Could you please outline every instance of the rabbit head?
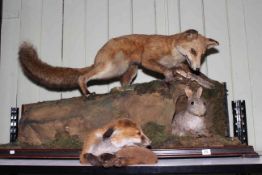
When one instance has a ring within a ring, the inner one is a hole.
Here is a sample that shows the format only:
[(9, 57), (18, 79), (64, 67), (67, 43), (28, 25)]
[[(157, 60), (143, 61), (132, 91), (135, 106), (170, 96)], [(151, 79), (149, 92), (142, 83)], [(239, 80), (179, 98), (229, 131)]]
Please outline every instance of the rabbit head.
[(202, 87), (199, 87), (195, 93), (188, 87), (186, 87), (185, 90), (186, 96), (188, 97), (187, 108), (187, 112), (188, 112), (194, 115), (199, 116), (204, 116), (206, 112), (206, 104), (202, 98), (201, 99), (202, 91), (203, 91)]

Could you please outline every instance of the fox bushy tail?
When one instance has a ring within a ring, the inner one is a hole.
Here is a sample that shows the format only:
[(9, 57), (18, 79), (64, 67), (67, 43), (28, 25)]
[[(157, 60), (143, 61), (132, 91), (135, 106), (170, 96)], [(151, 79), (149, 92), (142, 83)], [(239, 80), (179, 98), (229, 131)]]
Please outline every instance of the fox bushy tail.
[(48, 89), (55, 90), (69, 90), (78, 88), (78, 79), (80, 75), (81, 75), (89, 69), (88, 67), (80, 69), (74, 68), (55, 67), (45, 63), (39, 59), (37, 52), (34, 47), (30, 44), (26, 42), (25, 42), (20, 46), (19, 51), (19, 58), (21, 66), (26, 76), (36, 83)]

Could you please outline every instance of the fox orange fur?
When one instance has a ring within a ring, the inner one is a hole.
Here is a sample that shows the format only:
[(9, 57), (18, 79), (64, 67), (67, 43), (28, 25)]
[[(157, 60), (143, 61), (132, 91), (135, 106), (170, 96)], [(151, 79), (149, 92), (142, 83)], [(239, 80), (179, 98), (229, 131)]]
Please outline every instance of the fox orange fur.
[(155, 153), (149, 149), (144, 147), (138, 146), (125, 146), (118, 151), (114, 154), (110, 154), (106, 153), (99, 156), (90, 156), (89, 154), (89, 159), (91, 160), (91, 164), (96, 166), (111, 167), (115, 166), (116, 167), (126, 166), (130, 165), (139, 164), (154, 164), (158, 162), (158, 159)]
[(169, 81), (173, 78), (173, 72), (170, 70), (180, 63), (186, 60), (192, 69), (199, 72), (201, 60), (207, 49), (218, 45), (218, 42), (212, 39), (206, 37), (200, 34), (195, 30), (191, 29), (174, 35), (151, 35), (135, 34), (117, 37), (109, 40), (98, 52), (95, 58), (94, 64), (89, 67), (81, 68), (70, 68), (54, 67), (45, 63), (40, 60), (36, 51), (29, 43), (23, 43), (20, 47), (19, 58), (25, 74), (38, 83), (48, 88), (69, 89), (79, 88), (84, 95), (88, 95), (87, 83), (91, 80), (101, 80), (119, 77), (122, 85), (129, 85), (137, 74), (138, 66), (164, 75), (166, 80)]
[(84, 143), (80, 157), (80, 163), (84, 164), (89, 163), (95, 158), (100, 156), (104, 154), (114, 154), (121, 149), (126, 146), (148, 146), (151, 142), (147, 136), (143, 133), (141, 129), (137, 124), (130, 120), (123, 118), (125, 119), (120, 119), (112, 122), (101, 128), (99, 128), (88, 134), (85, 140), (84, 139)]
[(143, 147), (133, 146), (127, 146), (129, 147), (125, 147), (117, 152), (116, 155), (116, 160), (114, 166), (122, 166), (138, 164), (154, 164), (158, 162), (157, 156), (149, 149)]

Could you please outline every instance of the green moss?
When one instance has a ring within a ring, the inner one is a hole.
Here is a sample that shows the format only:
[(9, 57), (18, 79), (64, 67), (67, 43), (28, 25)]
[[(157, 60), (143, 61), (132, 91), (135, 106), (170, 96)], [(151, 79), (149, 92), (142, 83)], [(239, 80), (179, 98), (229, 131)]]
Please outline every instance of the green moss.
[(225, 103), (226, 101), (226, 94), (225, 90), (224, 85), (220, 83), (216, 83), (214, 87), (211, 89), (205, 89), (203, 92), (202, 97), (206, 100), (209, 105), (208, 106), (208, 110), (210, 115), (208, 116), (211, 124), (213, 125), (209, 128), (211, 132), (222, 136), (227, 136), (228, 126), (228, 120), (227, 107)]
[(154, 148), (158, 148), (163, 144), (164, 144), (167, 139), (168, 139), (168, 135), (165, 131), (165, 126), (157, 124), (158, 123), (153, 122), (149, 122), (142, 126), (142, 128), (144, 132), (151, 140), (152, 141), (151, 146)]
[(57, 135), (55, 139), (52, 141), (46, 143), (42, 145), (43, 147), (48, 148), (60, 148), (77, 149), (81, 148), (83, 143), (82, 143), (78, 137), (72, 137), (68, 135), (64, 134), (62, 135)]
[(0, 145), (0, 149), (4, 149), (15, 148), (21, 148), (20, 144), (17, 142), (14, 143), (10, 144), (12, 143), (6, 144), (4, 144)]
[(144, 83), (132, 85), (134, 86), (134, 90), (135, 90), (137, 94), (143, 94), (157, 92), (161, 94), (163, 96), (167, 98), (171, 98), (170, 93), (167, 87), (164, 83), (163, 81), (155, 80), (156, 81), (152, 81), (148, 83)]

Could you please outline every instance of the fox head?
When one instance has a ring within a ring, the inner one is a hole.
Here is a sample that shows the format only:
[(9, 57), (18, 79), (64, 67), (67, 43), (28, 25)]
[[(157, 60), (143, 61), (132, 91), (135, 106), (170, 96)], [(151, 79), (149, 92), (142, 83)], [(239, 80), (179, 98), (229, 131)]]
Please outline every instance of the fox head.
[(220, 44), (215, 40), (210, 38), (206, 38), (206, 37), (198, 33), (196, 30), (190, 29), (180, 34), (182, 34), (179, 40), (179, 42), (176, 46), (177, 51), (185, 57), (190, 67), (195, 71), (199, 72), (201, 64), (202, 59), (207, 49), (214, 48), (212, 47), (216, 46)]
[(125, 146), (137, 145), (140, 146), (149, 146), (151, 143), (150, 139), (144, 134), (142, 130), (137, 124), (132, 121), (128, 119), (119, 119), (116, 124), (111, 127), (109, 127), (103, 135), (103, 139), (110, 139), (112, 144), (119, 148)]

